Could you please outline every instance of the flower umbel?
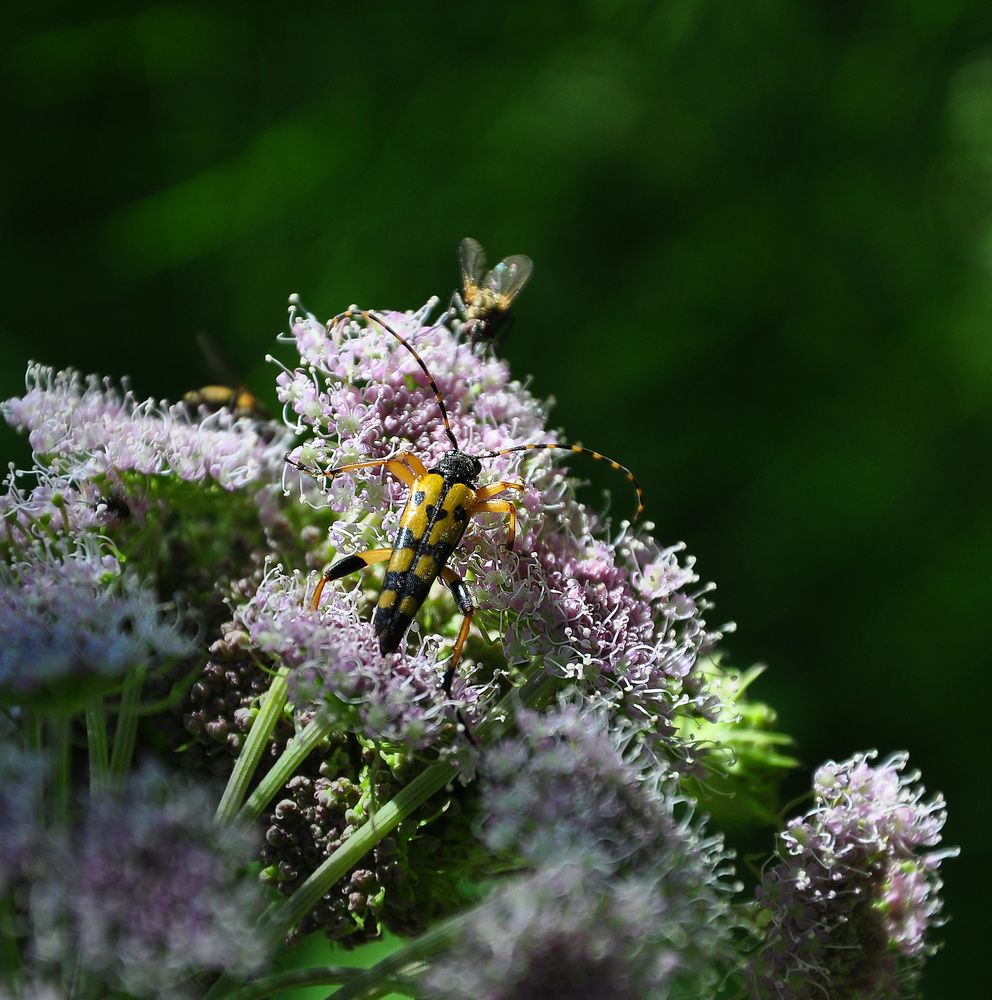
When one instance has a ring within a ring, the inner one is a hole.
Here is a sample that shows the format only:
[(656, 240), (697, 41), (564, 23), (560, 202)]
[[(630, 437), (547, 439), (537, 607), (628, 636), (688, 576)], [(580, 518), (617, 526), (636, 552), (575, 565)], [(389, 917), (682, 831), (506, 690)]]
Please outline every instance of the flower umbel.
[(454, 957), (443, 963), (428, 977), (439, 995), (498, 997), (574, 996), (576, 991), (609, 997), (688, 995), (706, 997), (732, 962), (731, 869), (721, 838), (706, 835), (679, 791), (674, 772), (660, 765), (644, 745), (642, 734), (623, 726), (612, 727), (608, 708), (567, 701), (544, 713), (522, 710), (516, 714), (521, 734), (503, 741), (486, 754), (487, 775), (483, 797), (482, 839), (496, 854), (516, 857), (537, 871), (504, 887), (468, 919)]
[(149, 587), (127, 572), (96, 535), (84, 535), (44, 544), (40, 542), (21, 552), (16, 562), (0, 565), (0, 703), (25, 702), (43, 696), (51, 698), (53, 686), (60, 685), (62, 699), (71, 690), (92, 692), (103, 684), (118, 685), (126, 670), (188, 655), (193, 647), (191, 637), (181, 631), (173, 610), (171, 620)]
[(34, 453), (45, 456), (49, 468), (65, 476), (84, 481), (114, 472), (134, 471), (148, 475), (170, 473), (185, 481), (213, 480), (229, 490), (272, 475), (280, 448), (272, 448), (272, 438), (253, 421), (222, 409), (200, 420), (185, 404), (159, 404), (152, 400), (138, 401), (130, 390), (93, 376), (84, 379), (74, 370), (58, 371), (33, 363), (28, 367), (25, 395), (2, 403), (2, 412), (10, 425), (27, 430)]
[[(471, 522), (451, 565), (468, 578), (479, 607), (478, 621), (502, 634), (502, 650), (465, 658), (466, 687), (455, 686), (471, 725), (490, 712), (504, 684), (517, 684), (540, 671), (608, 702), (637, 723), (651, 720), (655, 738), (664, 742), (674, 731), (671, 721), (678, 712), (710, 712), (712, 706), (694, 666), (697, 655), (717, 639), (701, 620), (706, 604), (688, 589), (697, 581), (690, 564), (680, 564), (676, 548), (662, 549), (645, 536), (602, 540), (605, 524), (575, 500), (573, 486), (554, 451), (529, 454), (524, 475), (520, 453), (485, 459), (484, 480), (526, 482), (515, 502), (518, 510), (515, 552), (506, 552), (504, 530)], [(302, 366), (278, 376), (280, 396), (299, 430), (313, 434), (292, 456), (310, 468), (336, 468), (355, 461), (383, 461), (401, 451), (412, 451), (430, 469), (451, 449), (434, 395), (413, 355), (374, 324), (354, 320), (325, 327), (314, 316), (293, 311), (290, 319)], [(424, 327), (424, 310), (415, 314), (383, 313), (383, 321), (413, 344), (435, 380), (459, 448), (470, 454), (555, 440), (544, 430), (546, 410), (496, 359), (482, 360), (444, 326)], [(329, 543), (335, 554), (385, 546), (395, 535), (406, 485), (380, 471), (357, 470), (326, 483), (326, 507), (342, 517), (330, 526)], [(352, 627), (368, 615), (366, 595), (358, 588), (348, 596), (338, 584), (328, 588), (310, 627), (330, 625), (351, 644)], [(404, 698), (390, 698), (400, 657), (379, 657), (368, 640), (349, 660), (383, 677), (367, 685), (387, 700), (380, 716), (402, 720)], [(312, 681), (320, 680), (324, 697), (347, 702), (355, 696), (349, 680), (356, 670), (339, 670), (337, 658), (323, 656), (307, 670)], [(446, 636), (458, 631), (444, 598), (426, 601), (427, 615)], [(284, 636), (284, 646), (313, 647), (313, 641), (301, 641), (302, 619), (294, 610), (292, 620), (266, 630)], [(430, 722), (423, 732), (431, 740), (437, 725)], [(428, 650), (428, 675), (435, 656)]]
[[(292, 301), (289, 336), (301, 359), (276, 377), (287, 427), (268, 421), (249, 393), (221, 387), (177, 405), (140, 399), (124, 384), (31, 364), (24, 395), (0, 404), (0, 412), (31, 439), (35, 467), (7, 476), (0, 509), (0, 996), (261, 998), (304, 985), (343, 986), (347, 998), (397, 992), (448, 999), (712, 997), (733, 980), (757, 998), (894, 997), (917, 975), (939, 917), (941, 798), (926, 799), (902, 754), (874, 767), (868, 754), (817, 771), (814, 808), (787, 826), (754, 901), (742, 902), (721, 827), (775, 822), (780, 777), (790, 765), (770, 707), (744, 697), (759, 668), (741, 674), (722, 667), (707, 596), (681, 546), (656, 543), (647, 524), (612, 523), (579, 502), (569, 468), (587, 460), (545, 425), (549, 405), (534, 398), (501, 361), (467, 342), (467, 315), (428, 323), (435, 299), (415, 313), (348, 311), (325, 325)], [(352, 949), (390, 932), (407, 940), (373, 969), (287, 969), (281, 948), (317, 932)], [(189, 780), (204, 769), (228, 781), (222, 793)]]
[(917, 977), (922, 959), (934, 951), (925, 934), (940, 912), (938, 865), (943, 858), (957, 854), (956, 850), (924, 851), (938, 844), (946, 813), (941, 795), (926, 801), (916, 773), (903, 774), (908, 755), (898, 753), (877, 766), (870, 765), (875, 753), (858, 755), (840, 764), (828, 763), (817, 770), (814, 780), (815, 807), (791, 823), (781, 836), (780, 861), (766, 869), (758, 893), (766, 943), (748, 966), (749, 989), (756, 1000), (772, 996), (790, 1000), (829, 996), (859, 998), (898, 997)]
[(242, 972), (265, 962), (264, 941), (254, 926), (264, 904), (256, 882), (245, 873), (259, 839), (238, 825), (218, 826), (212, 820), (212, 796), (208, 789), (166, 779), (163, 775), (147, 770), (135, 775), (125, 797), (103, 796), (91, 801), (82, 825), (49, 857), (46, 878), (35, 885), (32, 898), (37, 960), (42, 966), (76, 954), (82, 967), (112, 989), (121, 987), (140, 995), (173, 988), (178, 981), (198, 970)]

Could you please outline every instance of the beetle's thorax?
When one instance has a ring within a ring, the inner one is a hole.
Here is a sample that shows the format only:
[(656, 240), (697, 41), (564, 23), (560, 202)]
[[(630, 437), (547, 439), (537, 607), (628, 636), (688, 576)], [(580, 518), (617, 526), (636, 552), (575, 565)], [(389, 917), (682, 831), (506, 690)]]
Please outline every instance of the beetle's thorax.
[(454, 449), (442, 456), (433, 467), (427, 471), (441, 475), (448, 485), (460, 483), (473, 488), (481, 470), (481, 463), (478, 458)]

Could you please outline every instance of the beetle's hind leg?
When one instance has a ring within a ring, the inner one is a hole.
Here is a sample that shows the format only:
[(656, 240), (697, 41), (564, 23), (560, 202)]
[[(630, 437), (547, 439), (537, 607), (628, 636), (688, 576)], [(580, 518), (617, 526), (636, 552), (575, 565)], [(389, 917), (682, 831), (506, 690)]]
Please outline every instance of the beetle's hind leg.
[(449, 567), (445, 567), (441, 572), (442, 580), (454, 597), (457, 606), (464, 616), (460, 630), (456, 639), (451, 658), (443, 676), (442, 687), (446, 696), (450, 698), (453, 678), (462, 654), (463, 648), (469, 632), (475, 608), (472, 602), (467, 588), (463, 580)]
[[(451, 592), (459, 609), (463, 614), (463, 621), (456, 639), (451, 659), (442, 679), (442, 688), (446, 697), (450, 699), (452, 682), (467, 638), (475, 609), (464, 581), (449, 566), (441, 570), (442, 580)], [(463, 729), (466, 737), (472, 745), (478, 747), (461, 709), (456, 707), (457, 718)]]
[(385, 561), (391, 556), (392, 548), (378, 548), (348, 556), (338, 561), (326, 570), (318, 584), (311, 602), (311, 610), (316, 610), (324, 588), (328, 582), (339, 579), (359, 570), (379, 562)]

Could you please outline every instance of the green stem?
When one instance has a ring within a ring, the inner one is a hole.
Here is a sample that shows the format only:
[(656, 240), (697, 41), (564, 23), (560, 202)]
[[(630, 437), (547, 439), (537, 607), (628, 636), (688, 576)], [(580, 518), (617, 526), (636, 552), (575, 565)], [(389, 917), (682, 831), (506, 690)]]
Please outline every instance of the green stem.
[[(292, 970), (263, 977), (250, 983), (228, 995), (227, 1000), (262, 1000), (267, 996), (300, 987), (311, 986), (346, 984), (364, 974), (364, 970), (352, 967), (328, 966)], [(414, 982), (408, 977), (394, 976), (380, 983), (377, 993), (368, 996), (380, 996), (390, 992), (401, 992), (410, 994)]]
[(238, 814), (243, 821), (248, 822), (256, 818), (264, 808), (292, 776), (298, 766), (309, 754), (328, 734), (334, 726), (334, 721), (325, 713), (318, 713), (296, 738), (290, 741), (283, 753), (263, 779)]
[(44, 745), (42, 719), (36, 712), (26, 709), (23, 711), (24, 721), (22, 729), (25, 749), (36, 752), (43, 752)]
[(139, 714), (139, 703), (145, 677), (145, 667), (137, 668), (127, 676), (122, 691), (109, 771), (109, 782), (118, 787), (123, 787), (125, 777), (130, 767), (135, 744)]
[(396, 950), (375, 965), (353, 978), (333, 994), (333, 1000), (370, 1000), (383, 994), (387, 983), (394, 979), (401, 970), (423, 963), (449, 946), (458, 938), (464, 914), (445, 921), (406, 945)]
[(304, 728), (302, 733), (290, 741), (286, 748), (241, 809), (237, 816), (247, 824), (257, 818), (310, 753), (327, 735), (334, 727), (334, 720), (322, 713), (313, 718)]
[(217, 809), (215, 820), (221, 823), (229, 822), (235, 817), (267, 744), (268, 739), (276, 725), (287, 700), (287, 680), (290, 670), (284, 667), (279, 670), (273, 679), (268, 690), (260, 702), (259, 710), (253, 721), (246, 740), (235, 762), (234, 768)]
[(89, 757), (90, 791), (92, 796), (97, 796), (106, 790), (109, 777), (109, 751), (104, 703), (102, 697), (95, 697), (88, 701), (85, 714), (86, 720)]
[(52, 771), (52, 817), (56, 824), (63, 824), (67, 822), (69, 814), (69, 795), (70, 747), (69, 734), (71, 721), (70, 717), (60, 713), (52, 716), (48, 721), (50, 736)]
[(23, 935), (23, 915), (16, 910), (13, 892), (7, 892), (0, 896), (0, 968), (9, 979), (7, 981), (16, 981), (23, 965), (18, 939)]

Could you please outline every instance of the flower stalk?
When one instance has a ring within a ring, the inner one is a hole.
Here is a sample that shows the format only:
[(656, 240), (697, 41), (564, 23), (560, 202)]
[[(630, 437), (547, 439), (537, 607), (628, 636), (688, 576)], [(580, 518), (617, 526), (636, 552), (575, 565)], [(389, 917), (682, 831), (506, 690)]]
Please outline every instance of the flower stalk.
[(286, 704), (288, 668), (281, 668), (274, 677), (254, 719), (246, 740), (234, 764), (232, 772), (220, 801), (215, 818), (219, 823), (228, 822), (236, 816), (246, 822), (254, 819), (279, 787), (286, 782), (298, 763), (303, 759), (321, 735), (322, 724), (316, 718), (298, 739), (293, 741), (248, 802), (242, 808), (241, 804), (269, 739)]

